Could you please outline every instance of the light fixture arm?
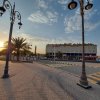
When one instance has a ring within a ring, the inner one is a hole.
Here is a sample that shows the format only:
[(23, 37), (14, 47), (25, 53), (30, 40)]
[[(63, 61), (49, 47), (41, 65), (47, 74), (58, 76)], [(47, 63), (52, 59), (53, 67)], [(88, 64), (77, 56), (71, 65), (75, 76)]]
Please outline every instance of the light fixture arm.
[(17, 11), (15, 11), (15, 15), (17, 16), (17, 19), (21, 21), (21, 14)]
[(10, 9), (11, 10), (10, 13), (10, 19), (11, 23), (13, 23), (14, 25), (15, 19), (16, 17), (19, 21), (18, 26), (19, 24), (19, 29), (20, 29), (22, 25), (21, 20), (21, 14), (17, 11), (15, 11), (15, 1), (13, 7), (10, 2), (8, 1), (10, 0), (3, 0), (3, 6), (0, 7), (0, 16), (4, 15), (2, 14), (7, 10), (5, 9)]
[(10, 20), (10, 21), (14, 23), (15, 21), (15, 2), (12, 9), (11, 8)]
[(3, 4), (0, 8), (0, 16), (4, 15), (2, 14), (7, 10), (5, 9), (10, 9), (10, 7), (12, 12), (12, 7), (11, 3), (7, 0), (3, 0)]
[(12, 11), (12, 6), (10, 2), (8, 0), (4, 0), (4, 3), (3, 4), (6, 9), (10, 9), (10, 7)]
[(22, 25), (21, 18), (21, 14), (17, 11), (15, 11), (15, 16), (16, 14), (18, 21), (19, 19), (18, 26), (19, 24), (19, 29), (20, 29)]
[(9, 1), (7, 0), (3, 0), (3, 6), (4, 6), (6, 1)]

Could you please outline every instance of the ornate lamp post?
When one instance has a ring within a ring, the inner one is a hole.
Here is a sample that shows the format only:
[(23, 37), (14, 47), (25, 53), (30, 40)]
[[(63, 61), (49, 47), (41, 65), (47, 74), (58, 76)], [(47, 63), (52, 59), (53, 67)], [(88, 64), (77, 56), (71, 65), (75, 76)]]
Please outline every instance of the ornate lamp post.
[[(80, 6), (80, 13), (82, 21), (82, 73), (80, 78), (80, 82), (76, 84), (86, 89), (90, 88), (92, 87), (88, 85), (88, 83), (85, 69), (85, 50), (84, 46), (85, 48), (84, 35), (84, 10), (88, 10), (92, 8), (93, 6), (93, 4), (88, 1), (90, 0), (87, 0), (87, 4), (88, 5), (84, 6), (84, 0), (76, 0), (79, 2)], [(68, 8), (71, 10), (75, 9), (77, 6), (77, 2), (73, 0), (68, 4)]]
[(11, 44), (11, 40), (12, 36), (13, 26), (15, 21), (15, 17), (19, 20), (18, 25), (19, 25), (19, 29), (20, 29), (22, 25), (21, 20), (21, 14), (17, 11), (15, 11), (15, 2), (13, 6), (13, 8), (11, 4), (8, 0), (4, 0), (3, 2), (3, 6), (1, 7), (0, 8), (0, 15), (2, 16), (7, 9), (11, 9), (10, 16), (10, 22), (11, 20), (10, 25), (10, 29), (9, 34), (8, 45), (6, 57), (6, 62), (3, 76), (1, 77), (4, 78), (8, 78), (9, 76), (8, 71), (9, 69), (8, 70), (9, 66), (9, 59)]

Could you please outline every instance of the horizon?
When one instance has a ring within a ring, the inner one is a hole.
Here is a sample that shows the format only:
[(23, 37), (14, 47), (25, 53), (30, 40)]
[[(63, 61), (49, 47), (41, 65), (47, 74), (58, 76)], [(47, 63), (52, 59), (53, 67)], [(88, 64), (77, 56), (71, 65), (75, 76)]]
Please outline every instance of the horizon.
[[(49, 45), (69, 45), (67, 44), (74, 45), (83, 45), (80, 43), (64, 43), (60, 44), (62, 43), (58, 44), (53, 44), (55, 43), (51, 44), (46, 44), (46, 46)], [(86, 43), (84, 44), (89, 45), (93, 45), (97, 46), (98, 49), (98, 47), (97, 44), (87, 43)], [(4, 47), (5, 46), (0, 47), (0, 51), (1, 51), (5, 48)], [(30, 51), (32, 51), (34, 54), (35, 52), (35, 47), (33, 52), (33, 47)], [(43, 53), (36, 53), (39, 54), (46, 54), (46, 52), (45, 52)], [(45, 46), (45, 51), (46, 51), (46, 47)], [(97, 56), (100, 56), (100, 55), (97, 54)]]

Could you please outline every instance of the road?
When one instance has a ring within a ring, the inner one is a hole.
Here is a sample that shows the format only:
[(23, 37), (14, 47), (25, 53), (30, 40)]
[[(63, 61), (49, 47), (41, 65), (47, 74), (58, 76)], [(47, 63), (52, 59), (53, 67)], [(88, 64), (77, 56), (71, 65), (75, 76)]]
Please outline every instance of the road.
[[(49, 67), (35, 62), (31, 63), (10, 63), (9, 67), (9, 71), (10, 77), (9, 79), (0, 79), (0, 100), (100, 100), (100, 89), (99, 85), (96, 85), (89, 83), (94, 87), (88, 90), (82, 88), (76, 85), (76, 84), (79, 80), (79, 78), (62, 70), (54, 68)], [(4, 67), (4, 62), (0, 61), (0, 76), (2, 76)]]

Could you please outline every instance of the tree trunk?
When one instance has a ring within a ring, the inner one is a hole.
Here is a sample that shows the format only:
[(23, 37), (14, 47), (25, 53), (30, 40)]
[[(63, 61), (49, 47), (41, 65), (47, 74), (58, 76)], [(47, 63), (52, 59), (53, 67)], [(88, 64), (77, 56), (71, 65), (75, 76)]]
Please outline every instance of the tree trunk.
[(19, 61), (19, 57), (20, 53), (19, 51), (21, 50), (17, 49), (17, 61)]

